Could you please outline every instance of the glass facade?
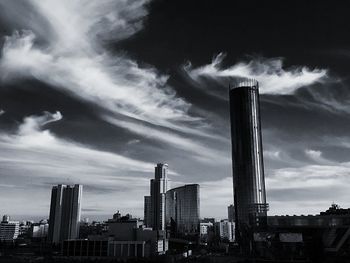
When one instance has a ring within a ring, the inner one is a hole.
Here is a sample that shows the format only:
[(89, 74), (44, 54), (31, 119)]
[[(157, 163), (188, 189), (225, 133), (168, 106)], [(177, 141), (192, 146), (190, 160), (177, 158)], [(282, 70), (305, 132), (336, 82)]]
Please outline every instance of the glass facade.
[(262, 140), (260, 118), (259, 91), (258, 82), (254, 80), (247, 80), (231, 88), (229, 92), (230, 98), (231, 137), (232, 143), (232, 157), (233, 173), (234, 195), (234, 200), (236, 224), (238, 231), (248, 228), (261, 226), (266, 220), (266, 212), (268, 208), (266, 201)]
[(199, 195), (199, 184), (191, 184), (169, 190), (166, 195), (166, 206), (167, 208), (166, 213), (167, 225), (171, 225), (175, 223), (176, 228), (175, 232), (184, 234), (191, 233), (199, 233), (200, 202)]

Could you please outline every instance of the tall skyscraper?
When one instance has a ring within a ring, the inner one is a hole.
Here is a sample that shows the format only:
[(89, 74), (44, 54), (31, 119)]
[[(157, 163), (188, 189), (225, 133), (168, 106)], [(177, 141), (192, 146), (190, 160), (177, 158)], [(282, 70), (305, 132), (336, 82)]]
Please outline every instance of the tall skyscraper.
[(233, 174), (235, 215), (236, 219), (236, 235), (242, 236), (242, 231), (260, 226), (266, 222), (268, 205), (266, 201), (263, 156), (262, 140), (260, 119), (259, 90), (258, 82), (254, 80), (246, 80), (230, 88), (229, 94), (230, 100), (231, 135), (232, 145), (232, 156)]
[(233, 204), (229, 205), (227, 209), (228, 209), (228, 221), (230, 222), (234, 222), (235, 220), (235, 209)]
[(166, 194), (166, 220), (168, 225), (171, 225), (172, 221), (176, 224), (176, 233), (182, 234), (199, 233), (200, 204), (199, 191), (199, 184), (189, 184), (169, 190)]
[(52, 188), (50, 211), (49, 222), (49, 241), (55, 244), (57, 244), (67, 239), (73, 239), (78, 238), (79, 234), (79, 225), (81, 213), (82, 185), (77, 184), (73, 186), (59, 185)]
[(155, 179), (151, 179), (151, 187), (150, 191), (151, 201), (151, 222), (153, 230), (165, 230), (165, 224), (166, 202), (166, 193), (168, 189), (169, 185), (167, 174), (168, 172), (168, 165), (166, 164), (158, 163), (155, 169)]

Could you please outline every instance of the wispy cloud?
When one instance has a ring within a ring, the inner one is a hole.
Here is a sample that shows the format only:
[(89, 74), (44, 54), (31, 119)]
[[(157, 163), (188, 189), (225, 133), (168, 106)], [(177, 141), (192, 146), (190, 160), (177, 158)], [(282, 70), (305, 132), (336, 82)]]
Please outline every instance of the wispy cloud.
[(111, 123), (115, 123), (117, 125), (135, 133), (139, 135), (166, 143), (170, 146), (183, 150), (190, 153), (192, 157), (196, 159), (201, 162), (208, 164), (229, 164), (231, 160), (226, 152), (220, 151), (202, 144), (202, 143), (189, 138), (185, 138), (174, 133), (153, 128), (139, 123), (133, 122), (129, 122), (121, 120), (114, 119), (109, 117), (104, 117), (104, 119)]
[(225, 53), (221, 53), (214, 57), (211, 63), (200, 67), (194, 68), (190, 62), (184, 65), (184, 69), (191, 78), (195, 81), (203, 83), (206, 78), (214, 79), (218, 81), (225, 82), (223, 86), (227, 88), (229, 82), (228, 82), (227, 78), (232, 78), (236, 79), (245, 78), (253, 78), (258, 80), (260, 84), (260, 93), (265, 94), (292, 94), (299, 88), (323, 81), (327, 75), (327, 70), (323, 69), (310, 69), (304, 66), (297, 66), (286, 69), (283, 68), (283, 58), (257, 58), (253, 59), (249, 62), (240, 62), (232, 66), (225, 68), (223, 67), (222, 63), (225, 57)]
[[(33, 77), (49, 84), (53, 87), (92, 104), (96, 104), (103, 109), (118, 116), (122, 115), (184, 132), (196, 133), (197, 129), (192, 128), (196, 122), (202, 126), (201, 118), (192, 116), (187, 112), (192, 105), (179, 97), (167, 83), (168, 76), (161, 74), (154, 68), (150, 66), (140, 67), (137, 63), (121, 53), (110, 53), (105, 47), (106, 41), (118, 41), (133, 34), (142, 28), (142, 20), (147, 13), (145, 7), (146, 0), (125, 0), (116, 2), (111, 0), (95, 1), (42, 1), (30, 0), (31, 6), (48, 23), (43, 25), (30, 21), (24, 27), (30, 29), (16, 32), (11, 36), (5, 38), (0, 64), (2, 81), (9, 81), (14, 80), (20, 76)], [(25, 15), (19, 12), (11, 19)], [(5, 10), (7, 5), (3, 3)]]

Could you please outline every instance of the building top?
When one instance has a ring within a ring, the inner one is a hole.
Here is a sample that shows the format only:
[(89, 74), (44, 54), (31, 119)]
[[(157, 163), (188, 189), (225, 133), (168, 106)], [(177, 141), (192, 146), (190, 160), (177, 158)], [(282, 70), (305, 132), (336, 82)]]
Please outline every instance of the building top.
[(161, 167), (164, 166), (168, 167), (168, 164), (166, 163), (157, 163), (157, 167)]
[(257, 80), (248, 78), (242, 80), (241, 81), (236, 83), (232, 85), (230, 85), (230, 90), (235, 89), (241, 87), (249, 87), (258, 89), (259, 85)]
[(199, 184), (187, 184), (185, 185), (173, 188), (167, 191), (179, 190), (178, 189), (189, 187), (198, 187), (199, 189)]

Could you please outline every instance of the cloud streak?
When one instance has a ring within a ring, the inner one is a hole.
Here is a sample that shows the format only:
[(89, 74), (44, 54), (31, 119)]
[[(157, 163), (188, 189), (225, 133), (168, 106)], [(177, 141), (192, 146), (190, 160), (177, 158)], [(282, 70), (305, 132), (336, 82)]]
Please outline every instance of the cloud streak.
[(183, 68), (190, 78), (197, 82), (203, 83), (206, 78), (213, 79), (226, 84), (222, 86), (227, 88), (228, 84), (227, 78), (241, 79), (242, 78), (253, 78), (258, 80), (260, 84), (260, 94), (291, 94), (301, 87), (308, 86), (318, 82), (322, 82), (327, 76), (327, 70), (323, 69), (310, 69), (304, 66), (300, 66), (287, 69), (283, 69), (283, 59), (279, 58), (272, 58), (268, 59), (264, 58), (258, 58), (254, 59), (249, 62), (240, 62), (230, 67), (224, 68), (222, 64), (225, 57), (225, 53), (221, 53), (214, 57), (211, 63), (206, 65), (194, 68), (189, 61)]

